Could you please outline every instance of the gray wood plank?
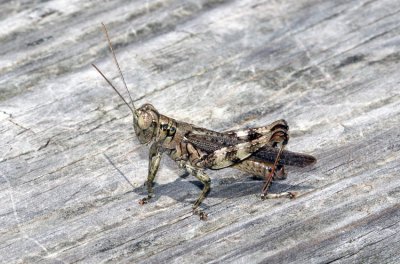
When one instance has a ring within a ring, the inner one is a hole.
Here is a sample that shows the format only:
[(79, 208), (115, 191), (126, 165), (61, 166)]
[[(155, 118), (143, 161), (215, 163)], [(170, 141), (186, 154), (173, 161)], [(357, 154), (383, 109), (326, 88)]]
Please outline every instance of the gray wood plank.
[[(400, 229), (400, 129), (400, 52), (400, 2), (391, 0), (373, 1), (322, 1), (318, 0), (282, 1), (165, 0), (153, 1), (53, 1), (38, 2), (24, 1), (0, 1), (0, 206), (0, 254), (2, 263), (205, 263), (400, 263)], [(274, 182), (270, 191), (297, 191), (299, 198), (261, 201), (258, 196), (262, 183), (248, 174), (232, 169), (208, 172), (212, 179), (212, 191), (203, 205), (210, 217), (205, 223), (191, 214), (191, 205), (199, 193), (199, 183), (192, 177), (185, 178), (174, 162), (164, 157), (157, 179), (155, 200), (143, 207), (136, 202), (146, 194), (143, 185), (147, 175), (148, 147), (139, 145), (134, 133), (128, 109), (90, 66), (94, 62), (122, 88), (100, 27), (100, 22), (107, 24), (119, 61), (137, 106), (149, 101), (162, 113), (180, 120), (219, 131), (264, 125), (283, 117), (290, 125), (289, 149), (315, 155), (319, 161), (312, 167), (301, 169), (290, 167), (286, 181)]]

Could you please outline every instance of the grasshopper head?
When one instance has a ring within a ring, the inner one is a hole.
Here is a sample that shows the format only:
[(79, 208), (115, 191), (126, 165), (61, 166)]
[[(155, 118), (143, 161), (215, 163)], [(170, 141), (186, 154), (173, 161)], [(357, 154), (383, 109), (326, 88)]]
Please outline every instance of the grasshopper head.
[(157, 131), (159, 120), (159, 114), (157, 110), (150, 104), (144, 104), (139, 108), (135, 111), (133, 121), (134, 129), (137, 136), (141, 144), (146, 144), (151, 142), (155, 138)]

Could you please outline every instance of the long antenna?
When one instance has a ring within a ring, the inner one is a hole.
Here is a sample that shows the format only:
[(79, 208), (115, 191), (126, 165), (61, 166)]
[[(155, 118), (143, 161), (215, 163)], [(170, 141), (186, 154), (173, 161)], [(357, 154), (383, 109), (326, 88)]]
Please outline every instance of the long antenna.
[(115, 87), (112, 83), (98, 68), (95, 64), (92, 64), (92, 65), (100, 74), (106, 81), (114, 90), (120, 97), (123, 101), (128, 107), (131, 111), (134, 116), (135, 116), (135, 112), (134, 108), (133, 108), (128, 104), (124, 98)]
[(119, 73), (121, 77), (126, 90), (128, 93), (130, 100), (133, 109), (136, 110), (135, 106), (134, 105), (133, 100), (130, 93), (128, 88), (121, 70), (118, 62), (116, 58), (116, 56), (113, 48), (112, 45), (111, 41), (109, 37), (107, 29), (104, 23), (101, 23), (102, 25), (103, 30), (107, 39), (109, 46), (109, 48), (113, 56), (113, 59), (118, 69)]

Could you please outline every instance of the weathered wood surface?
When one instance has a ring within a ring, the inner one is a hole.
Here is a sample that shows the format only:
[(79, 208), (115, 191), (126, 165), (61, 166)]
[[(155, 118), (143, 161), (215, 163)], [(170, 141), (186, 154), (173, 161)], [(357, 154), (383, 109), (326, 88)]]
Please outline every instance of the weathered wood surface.
[[(189, 1), (166, 0), (160, 1), (54, 1), (3, 1), (0, 5), (0, 156), (0, 258), (2, 263), (95, 263), (102, 262), (159, 263), (248, 262), (289, 263), (400, 263), (400, 88), (400, 2), (395, 0), (329, 1), (312, 0), (290, 1), (219, 1), (215, 0)], [(143, 207), (136, 203), (146, 193), (143, 186), (147, 173), (147, 147), (139, 145), (134, 135), (128, 110), (89, 64), (94, 62), (117, 82), (118, 77), (100, 28), (101, 21), (107, 24), (129, 86), (138, 105), (150, 101), (161, 113), (208, 128), (222, 130), (266, 124), (281, 117), (288, 121), (292, 133), (288, 149), (313, 154), (319, 159), (315, 167), (302, 169), (289, 168), (288, 180), (272, 184), (272, 191), (292, 190), (301, 193), (296, 200), (261, 200), (257, 197), (263, 184), (249, 175), (232, 169), (210, 172), (213, 188), (205, 204), (210, 219), (204, 223), (190, 213), (191, 205), (200, 191), (194, 178), (181, 178), (182, 172), (167, 158), (163, 159), (155, 190), (157, 199)]]

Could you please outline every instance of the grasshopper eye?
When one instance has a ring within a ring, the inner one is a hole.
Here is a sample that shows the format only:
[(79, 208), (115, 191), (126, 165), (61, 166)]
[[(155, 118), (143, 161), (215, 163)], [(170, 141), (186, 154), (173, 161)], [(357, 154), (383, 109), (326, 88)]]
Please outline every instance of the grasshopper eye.
[(168, 136), (173, 137), (176, 132), (176, 130), (174, 126), (171, 126), (168, 131)]
[(149, 128), (153, 121), (152, 116), (152, 115), (146, 112), (141, 112), (138, 116), (138, 125), (141, 129), (145, 129)]

